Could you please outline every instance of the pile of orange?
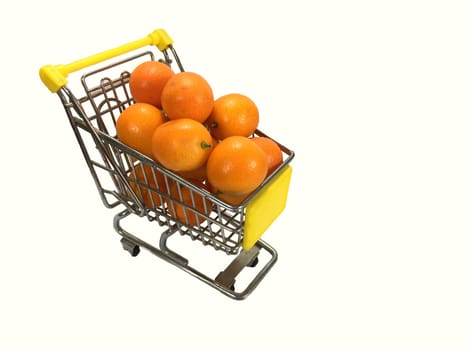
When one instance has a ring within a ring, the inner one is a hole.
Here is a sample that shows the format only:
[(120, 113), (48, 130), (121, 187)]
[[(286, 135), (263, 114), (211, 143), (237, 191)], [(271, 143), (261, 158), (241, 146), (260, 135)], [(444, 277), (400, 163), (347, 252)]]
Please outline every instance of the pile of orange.
[[(229, 204), (238, 205), (253, 191), (259, 187), (264, 181), (282, 162), (282, 152), (278, 144), (269, 138), (253, 136), (259, 124), (259, 111), (253, 100), (242, 94), (236, 93), (226, 94), (215, 99), (211, 85), (200, 75), (193, 72), (182, 72), (176, 73), (166, 64), (156, 61), (149, 61), (138, 65), (130, 75), (129, 88), (135, 102), (122, 112), (116, 122), (116, 132), (120, 141), (186, 179), (198, 187), (211, 192)], [(169, 194), (166, 198), (168, 213), (182, 222), (191, 225), (198, 225), (204, 220), (196, 212), (209, 215), (211, 203), (201, 196), (191, 194), (186, 187), (176, 183), (158, 185), (158, 191)], [(141, 201), (148, 206), (159, 206), (163, 204), (163, 197), (150, 195), (146, 189), (137, 189), (134, 180), (142, 180), (151, 188), (160, 182), (153, 170), (145, 168), (138, 168), (129, 175), (133, 188)]]

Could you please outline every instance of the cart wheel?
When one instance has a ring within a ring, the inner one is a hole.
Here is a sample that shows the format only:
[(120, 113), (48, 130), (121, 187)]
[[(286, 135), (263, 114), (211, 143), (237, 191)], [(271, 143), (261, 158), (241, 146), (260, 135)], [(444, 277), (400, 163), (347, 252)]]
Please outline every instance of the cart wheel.
[(259, 260), (257, 255), (254, 259), (249, 262), (246, 266), (254, 268), (252, 267), (254, 267), (258, 264)]
[(233, 291), (235, 291), (235, 283), (232, 283), (231, 287), (230, 285), (230, 290)]
[(139, 253), (140, 251), (140, 247), (129, 240), (125, 238), (122, 238), (120, 241), (124, 250), (128, 251), (131, 255), (131, 256), (136, 257)]

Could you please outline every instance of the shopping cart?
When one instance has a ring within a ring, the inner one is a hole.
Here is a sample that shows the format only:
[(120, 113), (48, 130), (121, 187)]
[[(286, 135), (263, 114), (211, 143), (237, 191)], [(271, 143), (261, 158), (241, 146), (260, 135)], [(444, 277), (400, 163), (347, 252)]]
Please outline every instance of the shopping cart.
[[(114, 228), (121, 237), (121, 245), (133, 256), (138, 255), (142, 246), (160, 258), (176, 266), (230, 297), (236, 299), (244, 299), (255, 289), (277, 260), (277, 251), (260, 238), (285, 207), (291, 175), (290, 162), (295, 155), (292, 151), (279, 143), (284, 159), (282, 164), (252, 193), (239, 205), (228, 204), (205, 189), (195, 185), (175, 173), (160, 166), (151, 159), (120, 142), (116, 137), (115, 122), (122, 111), (134, 102), (128, 87), (130, 73), (140, 62), (157, 59), (169, 65), (176, 71), (185, 71), (174, 48), (172, 39), (162, 28), (141, 39), (65, 65), (45, 65), (40, 70), (40, 77), (49, 90), (59, 96), (103, 203), (107, 208), (124, 207), (114, 217)], [(221, 252), (230, 258), (227, 266), (211, 277), (194, 267), (186, 257), (168, 246), (168, 239), (176, 236), (185, 237)], [(122, 226), (123, 219), (130, 218), (146, 218), (145, 222), (157, 223), (161, 230), (150, 230), (156, 243), (138, 234), (131, 233)], [(236, 281), (246, 267), (256, 270), (248, 280), (242, 291), (237, 291)], [(68, 81), (68, 74), (90, 67), (94, 68), (82, 76), (73, 89)], [(170, 205), (177, 205), (184, 212), (169, 210)], [(185, 219), (190, 212), (196, 221), (188, 223)], [(263, 132), (256, 130), (254, 135), (268, 137)], [(202, 206), (195, 202), (195, 198), (202, 198)], [(154, 45), (158, 50), (147, 49)], [(82, 91), (81, 95), (74, 94), (78, 90)], [(268, 258), (262, 263), (263, 259), (260, 255)], [(133, 176), (139, 172), (143, 176)]]

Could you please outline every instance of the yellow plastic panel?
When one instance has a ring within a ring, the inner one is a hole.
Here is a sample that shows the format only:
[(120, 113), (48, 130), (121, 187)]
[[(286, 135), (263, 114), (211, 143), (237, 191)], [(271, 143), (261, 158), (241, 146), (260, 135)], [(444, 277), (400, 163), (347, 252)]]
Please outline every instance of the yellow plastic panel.
[(246, 214), (244, 227), (243, 248), (248, 251), (257, 241), (273, 222), (282, 212), (286, 205), (288, 190), (292, 172), (292, 168), (288, 165), (279, 173), (275, 177), (248, 205), (246, 209)]

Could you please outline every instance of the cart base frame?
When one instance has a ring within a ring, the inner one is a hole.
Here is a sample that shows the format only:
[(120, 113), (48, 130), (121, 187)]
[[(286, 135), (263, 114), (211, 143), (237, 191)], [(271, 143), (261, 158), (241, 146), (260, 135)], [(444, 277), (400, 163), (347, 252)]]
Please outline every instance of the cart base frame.
[[(172, 264), (189, 274), (197, 278), (216, 290), (233, 299), (238, 300), (243, 300), (255, 289), (277, 261), (278, 257), (277, 251), (271, 246), (262, 240), (258, 240), (254, 246), (248, 250), (241, 250), (233, 259), (224, 270), (220, 271), (218, 275), (212, 278), (190, 266), (188, 259), (172, 250), (168, 247), (167, 242), (172, 235), (177, 232), (176, 228), (169, 228), (161, 233), (159, 243), (159, 248), (139, 238), (122, 227), (122, 221), (133, 213), (126, 209), (114, 215), (114, 230), (122, 237), (120, 241), (124, 249), (128, 251), (132, 256), (137, 256), (140, 251), (140, 247), (144, 248), (163, 260)], [(269, 260), (262, 266), (243, 291), (236, 291), (235, 286), (236, 278), (245, 267), (251, 268), (255, 268), (257, 264), (259, 252), (266, 252), (269, 256)]]

